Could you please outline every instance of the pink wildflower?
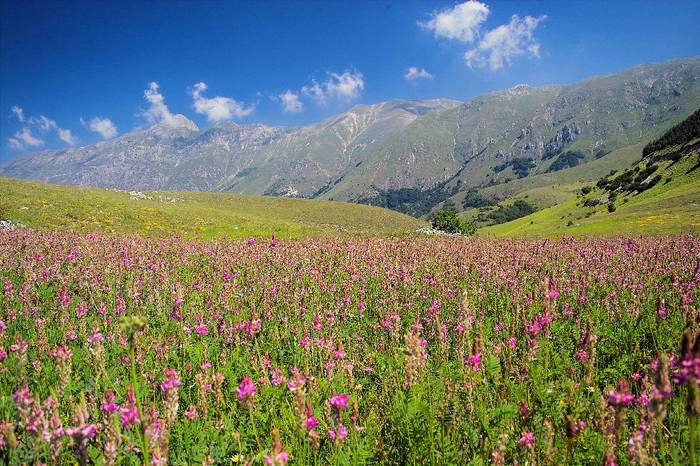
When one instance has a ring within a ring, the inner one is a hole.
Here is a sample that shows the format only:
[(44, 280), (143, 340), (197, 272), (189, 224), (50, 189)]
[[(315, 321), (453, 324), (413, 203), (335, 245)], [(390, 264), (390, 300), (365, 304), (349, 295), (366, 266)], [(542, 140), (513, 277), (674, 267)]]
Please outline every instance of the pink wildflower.
[(106, 412), (111, 412), (119, 410), (119, 406), (113, 402), (115, 397), (113, 390), (107, 390), (103, 404), (100, 410)]
[(519, 439), (518, 444), (521, 448), (529, 448), (532, 444), (533, 446), (535, 441), (533, 432), (523, 430), (521, 434), (521, 438)]
[(130, 429), (131, 425), (140, 423), (140, 421), (137, 407), (133, 406), (135, 407), (127, 408), (125, 407), (120, 409), (120, 418), (122, 425), (125, 429)]
[(347, 400), (349, 399), (349, 395), (345, 394), (340, 395), (336, 394), (334, 394), (330, 401), (331, 405), (337, 408), (344, 408), (348, 409), (349, 407)]
[(476, 353), (472, 355), (465, 361), (465, 365), (471, 365), (473, 369), (475, 372), (479, 372), (480, 370), (481, 357), (479, 353)]
[(237, 396), (239, 400), (246, 404), (251, 402), (253, 397), (256, 392), (256, 388), (252, 380), (249, 376), (245, 376), (241, 382), (236, 390)]
[(309, 416), (307, 419), (306, 426), (307, 430), (311, 430), (319, 424), (314, 416)]
[(164, 371), (166, 378), (161, 382), (160, 387), (163, 392), (167, 392), (182, 385), (178, 373), (174, 369), (170, 368), (166, 368)]
[(341, 440), (346, 438), (347, 436), (347, 429), (344, 425), (340, 424), (337, 429), (338, 439), (340, 439)]
[(199, 418), (199, 415), (194, 405), (192, 404), (191, 403), (188, 410), (184, 411), (184, 416), (191, 421), (197, 418)]
[(120, 418), (122, 425), (125, 429), (129, 429), (134, 424), (140, 424), (140, 419), (133, 387), (129, 385), (127, 388), (126, 400), (120, 409)]

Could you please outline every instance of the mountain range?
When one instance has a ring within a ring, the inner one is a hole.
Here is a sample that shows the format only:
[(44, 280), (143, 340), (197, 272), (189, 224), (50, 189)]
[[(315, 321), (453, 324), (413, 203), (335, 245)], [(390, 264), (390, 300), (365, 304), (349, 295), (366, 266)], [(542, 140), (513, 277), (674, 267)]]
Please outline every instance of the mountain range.
[[(346, 112), (305, 127), (275, 127), (258, 124), (242, 125), (224, 121), (202, 130), (181, 114), (168, 124), (163, 123), (89, 146), (25, 154), (0, 166), (0, 175), (53, 183), (123, 189), (211, 191), (328, 199), (367, 203), (393, 208), (416, 216), (426, 215), (445, 199), (462, 200), (471, 189), (495, 198), (516, 194), (523, 179), (544, 180), (538, 183), (556, 183), (559, 174), (607, 158), (612, 165), (621, 149), (649, 142), (700, 108), (700, 56), (634, 67), (615, 74), (593, 77), (574, 84), (533, 87), (524, 84), (462, 102), (446, 99), (414, 101), (397, 99), (372, 105), (357, 105)], [(620, 160), (620, 167), (628, 166), (629, 160)]]

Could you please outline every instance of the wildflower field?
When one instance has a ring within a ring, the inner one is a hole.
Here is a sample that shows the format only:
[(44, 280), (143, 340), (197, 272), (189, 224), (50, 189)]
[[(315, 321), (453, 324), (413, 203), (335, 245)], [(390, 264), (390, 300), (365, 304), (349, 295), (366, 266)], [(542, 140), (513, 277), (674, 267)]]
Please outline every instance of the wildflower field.
[(695, 462), (696, 417), (700, 411), (700, 339), (696, 340), (700, 273), (700, 238), (692, 235), (619, 239), (497, 240), (481, 238), (310, 238), (278, 241), (260, 238), (200, 241), (172, 236), (158, 239), (84, 232), (19, 230), (0, 234), (0, 463), (103, 464), (368, 464), (602, 464), (686, 464)]

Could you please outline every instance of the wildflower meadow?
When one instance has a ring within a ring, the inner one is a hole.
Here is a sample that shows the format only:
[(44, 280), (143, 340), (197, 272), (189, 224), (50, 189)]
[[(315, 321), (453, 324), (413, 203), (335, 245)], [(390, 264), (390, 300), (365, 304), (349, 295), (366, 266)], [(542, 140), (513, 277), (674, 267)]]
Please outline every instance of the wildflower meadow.
[(196, 240), (173, 236), (158, 238), (78, 232), (17, 230), (0, 232), (0, 462), (8, 464), (412, 464), (695, 464), (700, 372), (699, 312), (700, 238), (690, 235), (645, 238), (529, 240), (441, 237), (370, 238), (324, 237), (274, 241), (269, 238)]

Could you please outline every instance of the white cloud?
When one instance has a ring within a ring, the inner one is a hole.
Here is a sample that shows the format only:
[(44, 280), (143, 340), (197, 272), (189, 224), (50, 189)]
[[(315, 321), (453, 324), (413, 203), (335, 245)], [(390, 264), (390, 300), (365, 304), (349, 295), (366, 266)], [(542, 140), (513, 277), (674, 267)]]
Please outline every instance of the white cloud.
[(312, 79), (313, 85), (310, 87), (306, 86), (302, 87), (302, 93), (311, 96), (320, 103), (325, 103), (328, 98), (336, 97), (348, 101), (358, 97), (364, 88), (363, 74), (358, 72), (352, 72), (346, 71), (341, 75), (334, 73), (329, 73), (329, 79), (321, 84)]
[(288, 89), (285, 93), (278, 96), (282, 104), (284, 111), (292, 113), (297, 113), (303, 111), (303, 104), (299, 99), (299, 95), (295, 93)]
[(44, 145), (44, 141), (41, 139), (32, 135), (31, 130), (28, 126), (24, 126), (18, 131), (14, 134), (15, 138), (11, 138), (10, 144), (14, 146), (14, 148), (35, 147), (40, 147)]
[(429, 21), (424, 23), (419, 23), (419, 25), (434, 32), (435, 37), (444, 37), (450, 39), (455, 39), (464, 42), (473, 42), (477, 36), (481, 25), (486, 19), (489, 14), (489, 7), (483, 3), (476, 1), (469, 1), (457, 5), (453, 8), (444, 10), (433, 14), (433, 18)]
[(173, 114), (169, 110), (164, 101), (164, 96), (158, 91), (159, 85), (155, 82), (151, 82), (148, 89), (144, 90), (144, 96), (150, 104), (150, 106), (147, 110), (143, 111), (141, 115), (146, 118), (149, 124), (164, 122), (169, 125), (175, 126), (176, 122)]
[(30, 117), (28, 121), (29, 123), (38, 127), (43, 131), (47, 131), (50, 129), (57, 128), (56, 122), (50, 119), (43, 115), (36, 117)]
[(364, 89), (363, 75), (357, 72), (351, 73), (347, 71), (341, 75), (335, 73), (331, 73), (331, 79), (326, 82), (327, 93), (331, 96), (336, 96), (345, 99), (353, 99), (358, 97), (360, 92)]
[(39, 128), (43, 133), (53, 129), (56, 130), (58, 137), (63, 141), (71, 146), (76, 145), (78, 141), (77, 137), (73, 136), (70, 129), (64, 129), (58, 126), (54, 120), (50, 119), (41, 114), (38, 118), (34, 117), (29, 117), (28, 122), (32, 125)]
[(314, 80), (312, 80), (313, 84), (311, 87), (305, 86), (302, 87), (301, 92), (306, 95), (310, 96), (320, 102), (325, 101), (326, 95), (324, 90), (320, 84)]
[(23, 113), (23, 109), (17, 106), (12, 106), (11, 110), (15, 115), (19, 122), (24, 122), (25, 118)]
[(72, 146), (78, 144), (78, 138), (73, 135), (70, 129), (64, 129), (58, 126), (54, 120), (50, 119), (43, 115), (36, 117), (25, 118), (22, 109), (16, 106), (11, 109), (20, 122), (27, 122), (20, 130), (15, 133), (13, 138), (8, 138), (8, 143), (12, 149), (22, 150), (26, 148), (39, 147), (44, 146), (44, 140), (32, 134), (32, 129), (41, 133), (45, 133), (51, 130), (55, 130), (59, 138), (66, 143)]
[(78, 138), (73, 135), (72, 134), (70, 129), (67, 129), (57, 128), (57, 131), (59, 138), (68, 144), (72, 146), (76, 145), (78, 141)]
[(39, 147), (44, 146), (44, 140), (32, 134), (32, 130), (42, 133), (46, 133), (50, 130), (55, 130), (60, 139), (71, 146), (77, 144), (78, 138), (74, 136), (70, 130), (59, 127), (55, 121), (43, 115), (36, 117), (32, 116), (28, 118), (25, 117), (22, 109), (14, 105), (11, 109), (19, 121), (26, 123), (20, 130), (15, 133), (13, 138), (8, 139), (9, 146), (14, 149), (21, 150), (26, 148)]
[(17, 150), (23, 150), (24, 148), (23, 144), (18, 140), (15, 138), (8, 138), (8, 143), (10, 147), (11, 148)]
[(197, 113), (206, 115), (209, 121), (214, 122), (236, 118), (242, 118), (252, 113), (254, 109), (253, 105), (246, 107), (241, 103), (231, 98), (218, 96), (211, 98), (205, 98), (200, 94), (207, 89), (207, 85), (202, 82), (195, 84), (191, 92), (194, 108)]
[(431, 79), (434, 77), (422, 67), (419, 71), (417, 67), (411, 66), (408, 70), (404, 76), (407, 80), (412, 81), (420, 78)]
[(89, 124), (85, 122), (82, 118), (80, 119), (82, 124), (91, 131), (99, 133), (104, 140), (109, 139), (114, 137), (118, 134), (117, 128), (112, 121), (108, 118), (96, 117), (90, 120)]
[[(486, 20), (490, 12), (488, 6), (478, 1), (470, 1), (456, 5), (454, 8), (435, 13), (430, 21), (419, 25), (434, 32), (435, 37), (442, 37), (468, 43), (476, 42), (476, 46), (465, 53), (464, 58), (467, 64), (471, 68), (488, 66), (492, 70), (498, 70), (511, 63), (515, 57), (526, 55), (534, 57), (539, 57), (540, 44), (535, 38), (533, 33), (538, 24), (545, 19), (546, 15), (536, 17), (526, 16), (522, 18), (515, 14), (511, 18), (510, 22), (490, 30), (482, 30), (482, 25)], [(405, 77), (410, 80), (411, 68)]]
[(513, 15), (509, 23), (498, 27), (486, 33), (474, 49), (467, 51), (464, 56), (467, 65), (472, 68), (488, 66), (492, 70), (497, 70), (511, 64), (513, 58), (519, 56), (527, 54), (538, 58), (540, 45), (532, 33), (539, 23), (546, 18), (546, 14), (536, 18), (528, 16), (521, 19), (518, 15)]

